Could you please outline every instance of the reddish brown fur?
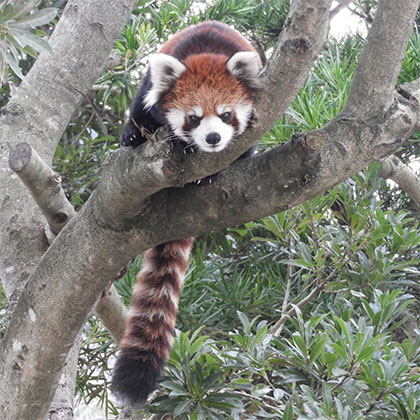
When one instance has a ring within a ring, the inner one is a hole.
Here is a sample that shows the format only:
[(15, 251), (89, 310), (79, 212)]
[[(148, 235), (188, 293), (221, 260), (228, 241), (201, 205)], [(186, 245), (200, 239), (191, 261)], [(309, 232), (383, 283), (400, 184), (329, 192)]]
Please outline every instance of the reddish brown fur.
[[(223, 28), (211, 26), (213, 23), (217, 24), (218, 22), (209, 21), (203, 24), (189, 27), (179, 32), (163, 45), (160, 51), (162, 53), (177, 56), (174, 53), (181, 42), (191, 37), (191, 34), (194, 30), (195, 35), (204, 34), (210, 38), (212, 33), (224, 39), (226, 43), (230, 44), (238, 51), (255, 51), (251, 44), (247, 41), (235, 30), (229, 27), (225, 26)], [(221, 44), (214, 44), (213, 46), (215, 51), (223, 51), (225, 43)]]
[(202, 54), (189, 56), (185, 61), (187, 68), (181, 75), (176, 82), (174, 88), (163, 99), (163, 106), (165, 110), (177, 108), (187, 111), (192, 110), (194, 106), (198, 106), (202, 108), (204, 116), (217, 115), (216, 109), (218, 105), (223, 104), (233, 107), (241, 102), (251, 102), (252, 91), (243, 84), (238, 81), (226, 68), (227, 56), (218, 54)]

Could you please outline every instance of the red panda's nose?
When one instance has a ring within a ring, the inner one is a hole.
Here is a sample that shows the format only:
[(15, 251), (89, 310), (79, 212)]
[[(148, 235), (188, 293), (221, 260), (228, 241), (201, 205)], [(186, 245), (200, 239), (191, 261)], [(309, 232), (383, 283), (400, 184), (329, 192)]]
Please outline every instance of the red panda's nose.
[(218, 133), (212, 132), (214, 133), (209, 133), (206, 137), (206, 142), (211, 145), (215, 145), (219, 143), (221, 139), (221, 137)]

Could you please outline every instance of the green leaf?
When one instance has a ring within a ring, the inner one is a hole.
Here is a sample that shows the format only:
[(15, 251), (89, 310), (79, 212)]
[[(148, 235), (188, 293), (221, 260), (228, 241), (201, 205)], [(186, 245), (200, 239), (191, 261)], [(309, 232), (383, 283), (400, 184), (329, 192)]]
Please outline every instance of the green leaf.
[(184, 414), (193, 403), (193, 401), (191, 400), (185, 400), (187, 401), (183, 401), (176, 406), (173, 412), (174, 417), (178, 417), (180, 414)]
[(10, 3), (8, 4), (7, 4), (4, 10), (0, 16), (0, 23), (3, 23), (8, 21), (12, 17), (14, 13), (14, 9), (12, 5)]
[(30, 32), (19, 28), (9, 28), (9, 33), (20, 43), (22, 47), (29, 46), (31, 47), (40, 53), (45, 53), (51, 56), (52, 52), (52, 49), (46, 41)]
[(15, 10), (16, 14), (15, 12), (14, 18), (17, 19), (27, 14), (32, 10), (36, 8), (39, 2), (39, 0), (17, 0), (14, 2)]
[(326, 335), (322, 335), (324, 336), (319, 337), (313, 345), (310, 350), (310, 363), (312, 364), (325, 349), (326, 344), (328, 341), (328, 336)]
[(8, 26), (18, 28), (23, 28), (27, 27), (34, 28), (48, 23), (56, 17), (57, 11), (55, 8), (46, 8), (33, 13), (26, 16), (14, 22)]
[(24, 77), (18, 65), (18, 64), (12, 55), (8, 53), (6, 53), (6, 58), (9, 65), (16, 75), (22, 80)]
[(237, 311), (237, 314), (242, 324), (244, 330), (247, 330), (248, 326), (249, 326), (250, 322), (248, 318), (243, 312), (239, 311)]
[(282, 419), (283, 420), (292, 420), (293, 418), (293, 408), (290, 399), (286, 405)]

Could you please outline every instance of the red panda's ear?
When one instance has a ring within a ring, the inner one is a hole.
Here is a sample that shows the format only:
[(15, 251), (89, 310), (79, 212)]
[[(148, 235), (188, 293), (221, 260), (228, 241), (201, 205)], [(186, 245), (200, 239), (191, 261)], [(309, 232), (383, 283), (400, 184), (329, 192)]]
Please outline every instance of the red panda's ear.
[(144, 99), (144, 104), (148, 107), (152, 107), (159, 99), (161, 94), (168, 89), (177, 78), (185, 71), (186, 67), (178, 60), (176, 58), (166, 54), (160, 53), (149, 56), (149, 67), (152, 86)]
[(254, 88), (258, 88), (259, 84), (257, 79), (257, 75), (260, 69), (260, 62), (258, 56), (255, 52), (249, 51), (242, 51), (236, 53), (228, 60), (226, 64), (227, 68), (237, 79), (246, 83), (249, 87)]

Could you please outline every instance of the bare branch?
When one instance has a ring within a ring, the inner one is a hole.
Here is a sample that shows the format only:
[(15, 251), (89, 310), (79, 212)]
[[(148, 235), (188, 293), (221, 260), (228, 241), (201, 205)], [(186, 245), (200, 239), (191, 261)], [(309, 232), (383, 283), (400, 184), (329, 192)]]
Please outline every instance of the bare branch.
[(124, 333), (128, 312), (123, 302), (115, 287), (112, 285), (108, 290), (104, 292), (101, 298), (97, 304), (95, 310), (101, 320), (116, 342), (118, 344)]
[(67, 357), (53, 400), (48, 415), (48, 419), (55, 420), (73, 420), (73, 415), (74, 399), (79, 352), (82, 338), (82, 329), (81, 329)]
[(413, 200), (417, 205), (420, 209), (420, 177), (413, 172), (410, 167), (404, 164), (398, 157), (394, 156), (390, 156), (383, 161), (383, 166), (381, 171), (380, 176), (385, 179), (391, 179), (401, 187)]
[(67, 223), (68, 219), (75, 215), (75, 211), (67, 199), (61, 185), (61, 177), (47, 165), (45, 164), (36, 152), (28, 143), (19, 143), (11, 152), (9, 156), (9, 164), (11, 169), (17, 173), (17, 174), (29, 189), (45, 217), (53, 233), (58, 234), (62, 227)]
[(342, 0), (335, 8), (331, 10), (330, 15), (330, 21), (342, 10), (351, 4), (355, 0)]

